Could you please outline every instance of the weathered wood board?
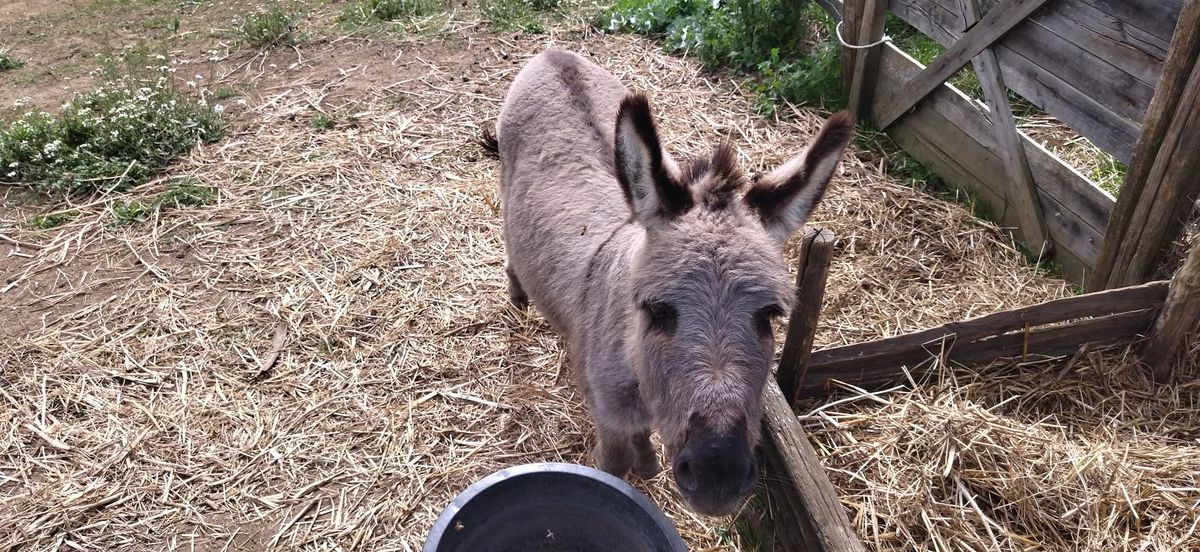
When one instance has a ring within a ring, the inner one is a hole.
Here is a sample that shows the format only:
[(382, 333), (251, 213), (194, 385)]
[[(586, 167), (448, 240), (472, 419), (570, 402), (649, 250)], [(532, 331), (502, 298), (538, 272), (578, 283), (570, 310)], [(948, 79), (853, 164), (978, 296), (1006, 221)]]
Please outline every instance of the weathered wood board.
[[(1017, 228), (1021, 221), (1014, 202), (1009, 200), (1011, 187), (1006, 178), (1002, 154), (982, 105), (944, 84), (888, 131), (893, 139), (910, 154), (931, 167), (950, 185), (969, 191), (982, 201), (994, 220), (1007, 227)], [(1098, 253), (1114, 199), (1038, 144), (1022, 134), (1021, 139), (1044, 213), (1045, 221), (1056, 250), (1056, 257), (1070, 279), (1078, 283), (1085, 283)], [(920, 71), (921, 66), (909, 56), (890, 44), (881, 47), (880, 68), (876, 86), (891, 89), (898, 87)]]
[(1150, 326), (1167, 293), (1169, 282), (1161, 281), (1144, 285), (1055, 300), (1036, 305), (1005, 311), (890, 338), (812, 352), (806, 379), (799, 384), (798, 395), (813, 395), (825, 391), (834, 379), (862, 387), (873, 387), (904, 378), (905, 369), (916, 375), (935, 357), (942, 357), (951, 362), (966, 365), (984, 364), (998, 358), (1030, 356), (1063, 356), (1072, 354), (1083, 344), (1110, 344), (1130, 341)]
[[(1182, 0), (1053, 0), (998, 42), (996, 50), (1005, 81), (1009, 87), (1058, 118), (1122, 161), (1128, 162), (1139, 131), (1141, 120), (1153, 94)], [(898, 16), (938, 42), (950, 46), (965, 33), (965, 20), (956, 0), (891, 0), (891, 10)], [(996, 4), (998, 0), (983, 0), (984, 12)]]

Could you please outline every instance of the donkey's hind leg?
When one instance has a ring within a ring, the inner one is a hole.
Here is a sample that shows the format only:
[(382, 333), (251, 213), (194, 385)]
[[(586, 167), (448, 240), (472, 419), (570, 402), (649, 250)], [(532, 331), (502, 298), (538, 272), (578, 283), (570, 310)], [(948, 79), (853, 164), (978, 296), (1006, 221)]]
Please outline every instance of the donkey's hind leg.
[(597, 430), (598, 443), (597, 456), (597, 464), (600, 469), (619, 478), (623, 478), (635, 464), (635, 457), (636, 453), (630, 435), (624, 431), (616, 430), (598, 425)]
[(636, 457), (634, 466), (634, 470), (642, 479), (651, 479), (661, 471), (661, 469), (656, 452), (650, 440), (650, 430), (647, 429), (632, 436), (632, 445), (635, 451)]
[(517, 308), (523, 310), (528, 307), (528, 297), (511, 266), (506, 264), (505, 269), (508, 280), (508, 294), (511, 302)]

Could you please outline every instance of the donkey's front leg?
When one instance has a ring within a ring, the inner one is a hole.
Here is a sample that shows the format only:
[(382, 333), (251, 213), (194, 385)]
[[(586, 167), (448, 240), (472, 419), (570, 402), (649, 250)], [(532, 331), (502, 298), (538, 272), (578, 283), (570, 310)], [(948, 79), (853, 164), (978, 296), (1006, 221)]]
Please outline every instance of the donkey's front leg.
[(597, 455), (597, 464), (600, 469), (622, 479), (635, 464), (636, 453), (631, 435), (624, 430), (611, 428), (598, 424), (597, 429), (598, 444)]
[(524, 310), (529, 305), (528, 297), (519, 280), (512, 268), (511, 265), (506, 263), (505, 270), (508, 281), (508, 294), (511, 302), (517, 309)]
[(642, 479), (651, 479), (661, 471), (661, 469), (656, 452), (650, 440), (650, 430), (647, 429), (632, 435), (632, 445), (636, 454), (636, 460), (634, 466), (635, 471)]

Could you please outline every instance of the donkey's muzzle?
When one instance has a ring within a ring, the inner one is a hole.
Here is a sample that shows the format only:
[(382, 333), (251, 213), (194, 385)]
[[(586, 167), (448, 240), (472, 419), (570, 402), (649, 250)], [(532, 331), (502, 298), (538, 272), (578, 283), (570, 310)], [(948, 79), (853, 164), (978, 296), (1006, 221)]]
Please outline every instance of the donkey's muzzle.
[(747, 439), (744, 427), (720, 433), (713, 431), (704, 423), (691, 427), (685, 446), (673, 460), (673, 474), (681, 493), (693, 510), (706, 515), (725, 515), (733, 512), (754, 486), (758, 476), (756, 461)]

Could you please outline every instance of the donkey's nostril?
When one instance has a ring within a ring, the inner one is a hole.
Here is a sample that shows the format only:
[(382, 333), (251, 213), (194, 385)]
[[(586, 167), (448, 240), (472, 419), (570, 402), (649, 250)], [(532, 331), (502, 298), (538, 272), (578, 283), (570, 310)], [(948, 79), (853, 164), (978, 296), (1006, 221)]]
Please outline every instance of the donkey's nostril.
[(689, 458), (681, 458), (675, 463), (674, 470), (674, 476), (679, 487), (686, 492), (693, 492), (697, 490), (698, 484), (693, 468), (692, 463)]

